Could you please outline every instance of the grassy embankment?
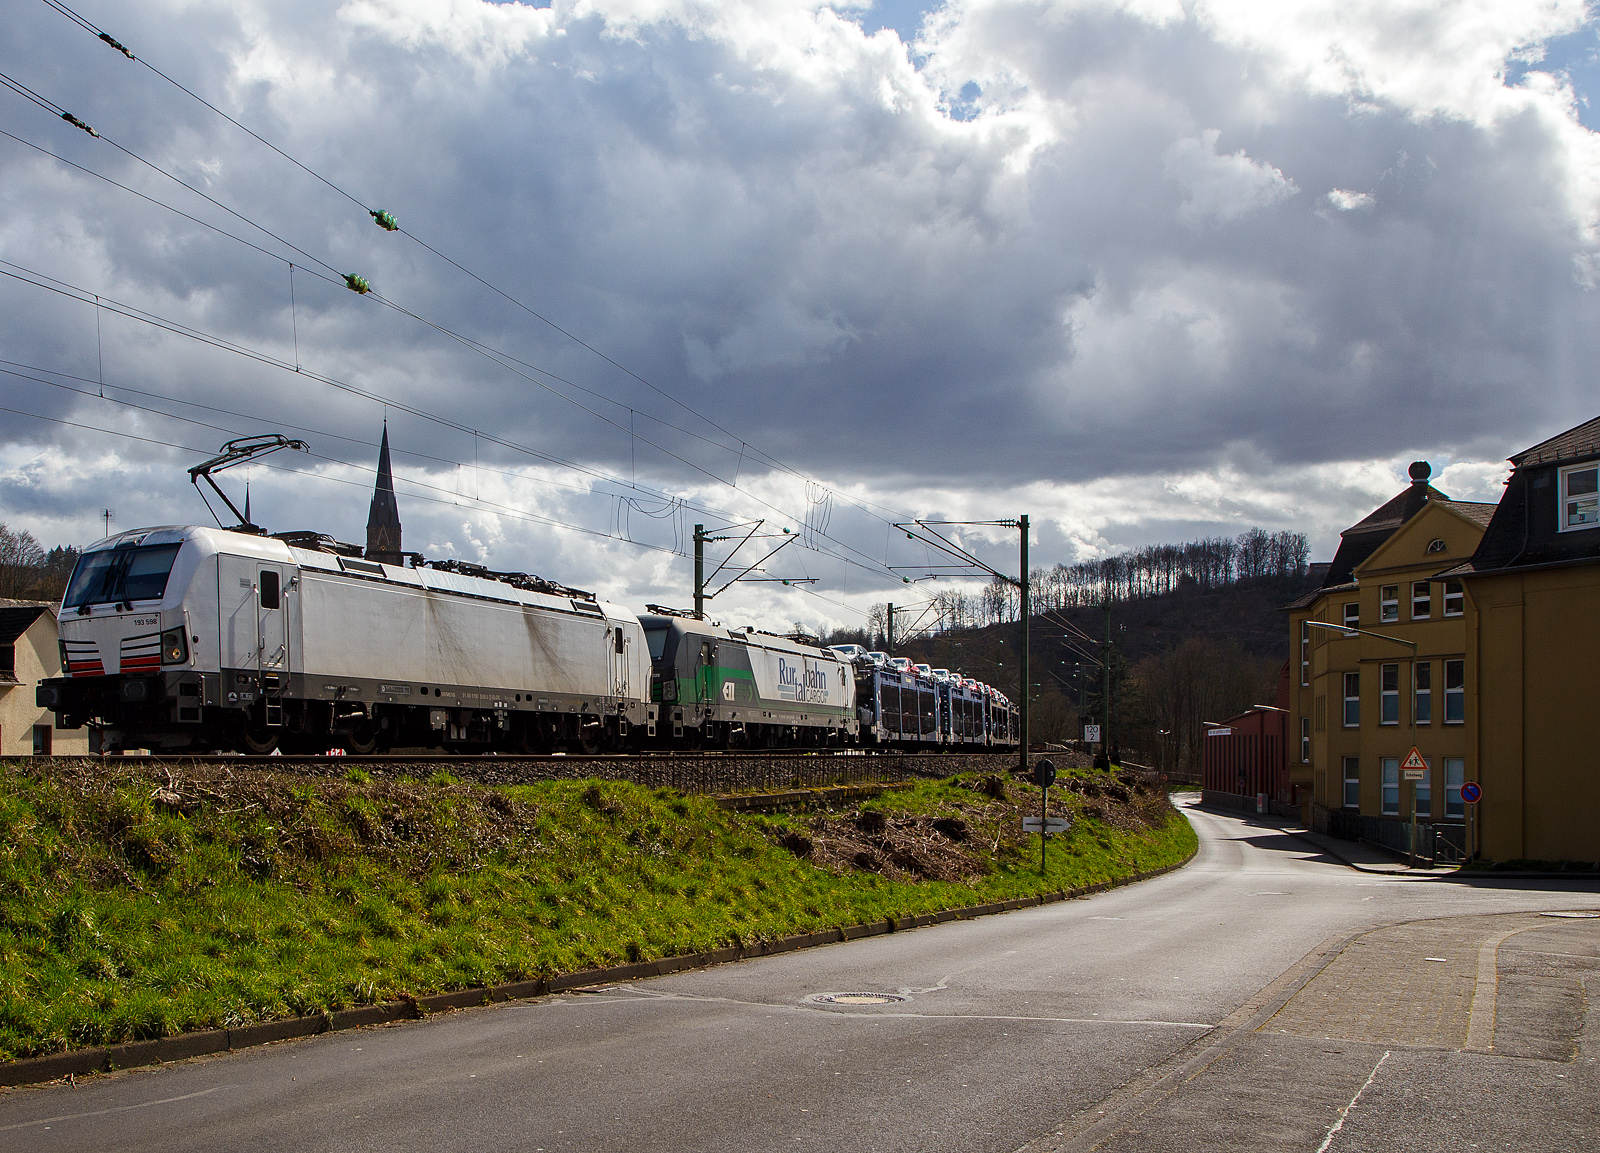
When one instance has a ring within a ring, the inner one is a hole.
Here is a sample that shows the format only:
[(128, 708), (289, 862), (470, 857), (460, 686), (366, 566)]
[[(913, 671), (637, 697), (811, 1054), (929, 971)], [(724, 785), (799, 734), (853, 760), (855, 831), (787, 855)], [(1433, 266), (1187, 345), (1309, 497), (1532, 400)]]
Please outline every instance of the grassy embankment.
[(1038, 838), (1020, 834), (1018, 816), (1038, 811), (1036, 790), (996, 779), (920, 783), (844, 813), (761, 816), (729, 813), (707, 799), (618, 783), (558, 782), (507, 788), (468, 787), (440, 775), (426, 782), (373, 782), (356, 770), (343, 780), (206, 769), (174, 781), (137, 762), (86, 762), (45, 776), (28, 761), (0, 762), (0, 1060), (511, 981), (1080, 886), (1180, 861), (1193, 850), (1195, 836), (1158, 790), (1127, 789), (1105, 774), (1073, 769), (1052, 794), (1052, 813), (1074, 816), (1074, 831), (1051, 841), (1049, 873), (1037, 872)]

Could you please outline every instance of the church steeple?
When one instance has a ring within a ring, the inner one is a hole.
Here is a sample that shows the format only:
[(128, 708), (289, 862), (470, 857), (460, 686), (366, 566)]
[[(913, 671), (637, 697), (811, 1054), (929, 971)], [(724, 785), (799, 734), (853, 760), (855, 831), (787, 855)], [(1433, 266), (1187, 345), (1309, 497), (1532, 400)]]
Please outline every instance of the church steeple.
[(366, 558), (372, 561), (397, 565), (402, 565), (401, 527), (393, 485), (387, 427), (385, 421), (380, 449), (375, 490), (369, 513), (367, 532)]

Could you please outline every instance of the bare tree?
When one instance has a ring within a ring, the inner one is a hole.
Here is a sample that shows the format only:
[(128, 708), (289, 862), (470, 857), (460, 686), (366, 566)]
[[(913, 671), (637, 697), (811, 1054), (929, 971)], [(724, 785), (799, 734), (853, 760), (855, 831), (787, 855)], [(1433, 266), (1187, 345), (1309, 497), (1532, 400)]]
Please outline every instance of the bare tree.
[(29, 532), (13, 530), (0, 523), (0, 597), (21, 598), (30, 593), (37, 582), (46, 563), (46, 552)]

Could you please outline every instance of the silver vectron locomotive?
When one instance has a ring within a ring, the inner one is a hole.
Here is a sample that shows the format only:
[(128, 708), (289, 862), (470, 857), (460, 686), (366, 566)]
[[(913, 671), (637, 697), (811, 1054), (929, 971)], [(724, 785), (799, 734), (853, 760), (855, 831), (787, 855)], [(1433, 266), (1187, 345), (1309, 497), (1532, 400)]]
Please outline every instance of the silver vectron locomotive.
[(338, 747), (355, 754), (398, 748), (440, 748), (462, 752), (586, 752), (683, 747), (1001, 747), (1015, 742), (1014, 708), (996, 691), (958, 677), (932, 678), (910, 665), (891, 668), (850, 645), (828, 650), (804, 639), (722, 626), (655, 607), (644, 615), (542, 578), (456, 562), (383, 563), (320, 534), (173, 526), (120, 533), (87, 547), (73, 573), (59, 613), (64, 676), (41, 682), (36, 695), (62, 728), (95, 727), (98, 748), (314, 754)]

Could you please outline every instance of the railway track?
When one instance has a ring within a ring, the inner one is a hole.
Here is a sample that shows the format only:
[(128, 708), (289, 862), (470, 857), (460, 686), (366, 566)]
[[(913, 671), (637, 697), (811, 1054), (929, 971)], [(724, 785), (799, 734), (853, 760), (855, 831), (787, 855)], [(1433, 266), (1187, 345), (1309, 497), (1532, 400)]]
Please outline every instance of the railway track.
[(136, 772), (188, 772), (217, 769), (267, 771), (318, 777), (343, 777), (355, 770), (375, 778), (429, 778), (441, 773), (459, 781), (490, 785), (524, 784), (548, 780), (593, 778), (630, 781), (651, 787), (669, 787), (685, 793), (726, 793), (848, 784), (873, 784), (974, 772), (1005, 773), (1019, 764), (1018, 752), (865, 753), (861, 751), (767, 750), (756, 752), (670, 752), (643, 754), (460, 755), (419, 753), (377, 756), (225, 755), (187, 756), (161, 755), (66, 756), (62, 755), (22, 758), (45, 773), (52, 764), (80, 766), (84, 760), (96, 760), (108, 767), (122, 765)]

